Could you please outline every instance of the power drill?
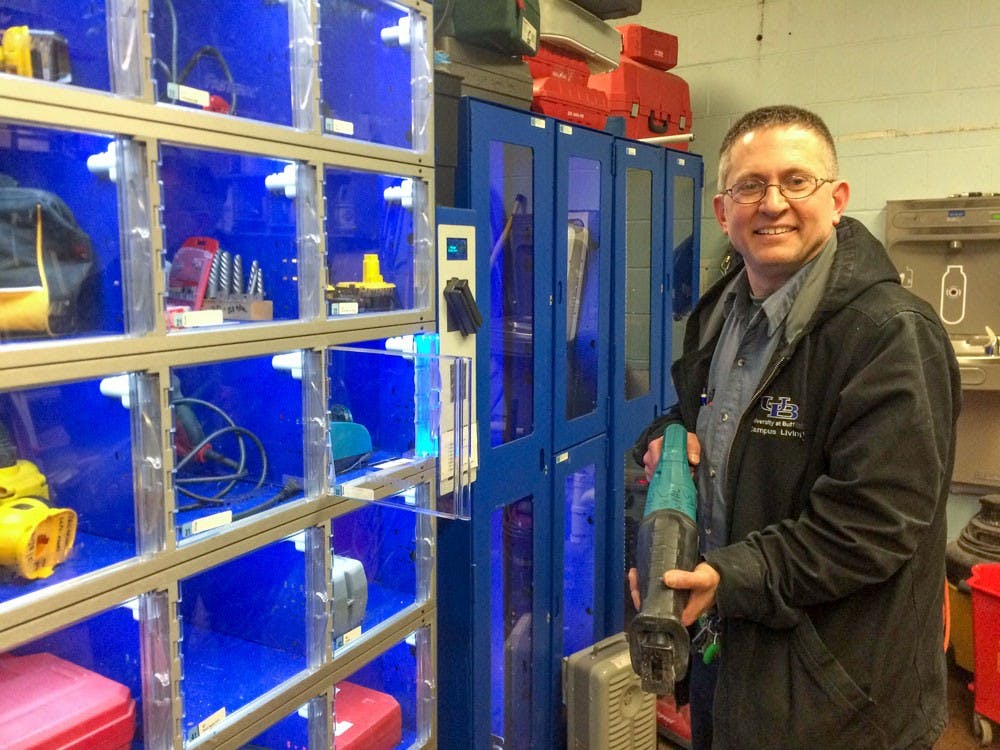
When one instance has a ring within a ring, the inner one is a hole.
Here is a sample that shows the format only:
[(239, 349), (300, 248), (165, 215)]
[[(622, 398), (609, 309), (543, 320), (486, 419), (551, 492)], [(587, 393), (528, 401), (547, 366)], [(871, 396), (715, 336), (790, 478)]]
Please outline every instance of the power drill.
[(693, 570), (698, 560), (698, 541), (695, 520), (697, 497), (687, 457), (687, 432), (683, 425), (673, 422), (665, 428), (663, 449), (647, 491), (644, 516), (637, 533), (636, 552), (641, 609), (629, 626), (629, 649), (633, 670), (640, 676), (643, 691), (663, 695), (673, 695), (675, 683), (686, 675), (691, 639), (680, 617), (688, 598), (688, 591), (668, 588), (662, 581), (663, 572), (672, 569)]

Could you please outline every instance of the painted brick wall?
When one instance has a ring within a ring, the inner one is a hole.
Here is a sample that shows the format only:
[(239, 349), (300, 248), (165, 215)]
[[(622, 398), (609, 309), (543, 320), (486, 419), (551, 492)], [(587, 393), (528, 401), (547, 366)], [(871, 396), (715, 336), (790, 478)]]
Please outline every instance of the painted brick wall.
[(695, 139), (690, 149), (705, 156), (707, 196), (703, 205), (702, 283), (712, 281), (726, 244), (712, 212), (710, 193), (715, 191), (718, 147), (729, 125), (743, 112), (768, 103), (791, 103), (814, 110), (825, 119), (836, 139), (842, 174), (852, 185), (848, 213), (864, 222), (879, 238), (884, 238), (885, 201), (894, 199), (936, 197), (969, 191), (1000, 192), (1000, 0), (698, 0), (645, 0), (642, 13), (610, 24), (638, 23), (679, 36), (679, 65), (674, 71), (690, 83)]

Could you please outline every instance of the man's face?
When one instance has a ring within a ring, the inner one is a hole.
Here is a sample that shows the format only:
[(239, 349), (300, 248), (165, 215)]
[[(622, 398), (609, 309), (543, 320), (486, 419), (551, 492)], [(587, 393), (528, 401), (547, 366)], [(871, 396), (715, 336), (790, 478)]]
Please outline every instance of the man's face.
[[(764, 198), (757, 204), (737, 204), (727, 195), (715, 195), (714, 200), (715, 213), (722, 228), (736, 250), (744, 258), (753, 294), (764, 297), (774, 291), (820, 251), (838, 223), (849, 197), (849, 188), (846, 182), (839, 180), (822, 186), (811, 197), (788, 201), (775, 186), (767, 188)], [(733, 143), (725, 182), (726, 188), (741, 180), (758, 179), (773, 185), (793, 173), (825, 178), (830, 177), (830, 155), (821, 138), (811, 130), (793, 125), (763, 128), (748, 133)]]

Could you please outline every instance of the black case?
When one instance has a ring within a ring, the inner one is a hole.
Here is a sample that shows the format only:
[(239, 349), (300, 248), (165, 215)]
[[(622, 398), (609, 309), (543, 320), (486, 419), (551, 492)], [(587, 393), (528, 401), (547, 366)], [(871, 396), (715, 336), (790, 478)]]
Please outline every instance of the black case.
[(606, 20), (620, 18), (636, 14), (641, 12), (642, 0), (572, 0), (575, 4), (599, 18)]

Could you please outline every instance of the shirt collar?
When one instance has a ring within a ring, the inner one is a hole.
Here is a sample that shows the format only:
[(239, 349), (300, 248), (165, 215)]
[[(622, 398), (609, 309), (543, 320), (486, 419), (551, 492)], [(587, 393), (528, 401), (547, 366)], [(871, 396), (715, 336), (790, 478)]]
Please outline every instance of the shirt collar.
[[(815, 256), (801, 268), (778, 289), (762, 301), (759, 306), (761, 312), (766, 316), (768, 323), (768, 337), (774, 336), (786, 319), (799, 292), (805, 283), (816, 260)], [(751, 319), (758, 313), (753, 307), (746, 270), (744, 267), (739, 273), (724, 301), (724, 307), (727, 317), (734, 309), (740, 316), (747, 316)]]

